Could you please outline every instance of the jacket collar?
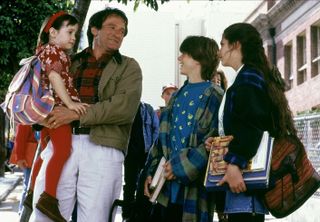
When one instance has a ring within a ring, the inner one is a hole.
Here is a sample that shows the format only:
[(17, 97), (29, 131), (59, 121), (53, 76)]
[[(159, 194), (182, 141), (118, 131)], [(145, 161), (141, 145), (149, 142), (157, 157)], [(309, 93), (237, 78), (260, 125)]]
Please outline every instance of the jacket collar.
[[(80, 57), (82, 58), (91, 56), (95, 56), (93, 54), (92, 48), (89, 47), (85, 49), (81, 52), (77, 54), (72, 58), (75, 59), (76, 59)], [(121, 64), (122, 64), (122, 56), (119, 51), (120, 50), (118, 50), (113, 53), (112, 58), (116, 63)], [(104, 59), (103, 57), (102, 60)]]

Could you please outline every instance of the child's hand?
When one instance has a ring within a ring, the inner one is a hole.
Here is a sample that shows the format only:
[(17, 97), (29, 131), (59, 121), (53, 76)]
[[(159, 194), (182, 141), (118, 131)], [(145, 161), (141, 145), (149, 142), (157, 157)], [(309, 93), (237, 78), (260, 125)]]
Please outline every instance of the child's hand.
[(23, 169), (27, 168), (27, 164), (26, 160), (22, 159), (24, 160), (18, 160), (17, 162), (17, 166), (18, 164), (19, 168), (23, 170)]
[(149, 187), (152, 181), (152, 177), (150, 176), (148, 176), (145, 181), (144, 186), (144, 195), (148, 197), (149, 199), (151, 196), (151, 194), (149, 190)]
[(165, 163), (163, 167), (164, 167), (165, 175), (166, 180), (175, 180), (176, 178), (176, 177), (173, 172), (172, 166), (170, 162), (171, 161), (169, 161)]
[(228, 183), (229, 186), (231, 191), (234, 193), (239, 193), (244, 192), (247, 190), (243, 178), (242, 173), (239, 167), (235, 165), (231, 164), (228, 164), (226, 172), (224, 176), (218, 183), (219, 186), (223, 185), (224, 183)]
[(89, 104), (76, 102), (71, 102), (71, 103), (67, 105), (68, 109), (75, 111), (78, 115), (82, 115), (86, 113), (86, 110), (89, 106)]
[(205, 143), (205, 147), (208, 152), (210, 151), (212, 147), (212, 143), (214, 139), (213, 137), (210, 137), (206, 139)]

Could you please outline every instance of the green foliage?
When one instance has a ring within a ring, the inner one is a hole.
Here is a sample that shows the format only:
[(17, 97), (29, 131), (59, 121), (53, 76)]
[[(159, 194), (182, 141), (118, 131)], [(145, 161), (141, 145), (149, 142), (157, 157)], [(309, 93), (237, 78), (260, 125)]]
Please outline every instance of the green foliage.
[(6, 0), (0, 2), (0, 78), (0, 101), (2, 101), (9, 83), (13, 76), (19, 68), (19, 61), (23, 58), (28, 57), (34, 54), (39, 31), (42, 23), (46, 17), (60, 10), (70, 11), (73, 6), (73, 1), (69, 0), (68, 1), (62, 0)]
[[(126, 5), (127, 5), (128, 1), (131, 2), (129, 1), (134, 1), (134, 11), (136, 11), (140, 4), (141, 3), (142, 3), (148, 6), (149, 7), (150, 7), (156, 11), (158, 10), (158, 5), (157, 0), (116, 0), (119, 4), (120, 2), (122, 3)], [(168, 2), (171, 0), (160, 0), (161, 4), (166, 3), (164, 2)], [(109, 2), (113, 1), (115, 0), (109, 0)], [(190, 0), (186, 0), (188, 1)]]

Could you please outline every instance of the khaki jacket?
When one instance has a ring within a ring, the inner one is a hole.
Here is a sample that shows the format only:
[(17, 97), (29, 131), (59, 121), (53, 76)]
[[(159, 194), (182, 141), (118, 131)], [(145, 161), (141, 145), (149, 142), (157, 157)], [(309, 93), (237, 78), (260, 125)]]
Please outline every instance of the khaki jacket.
[[(127, 151), (128, 144), (131, 128), (140, 100), (142, 88), (142, 73), (139, 64), (132, 58), (121, 55), (121, 61), (120, 63), (113, 57), (103, 70), (99, 83), (98, 90), (99, 102), (90, 106), (87, 110), (87, 113), (80, 118), (80, 127), (91, 127), (90, 140), (97, 144), (118, 149), (125, 152)], [(72, 63), (71, 72), (79, 68), (81, 63), (77, 60)]]

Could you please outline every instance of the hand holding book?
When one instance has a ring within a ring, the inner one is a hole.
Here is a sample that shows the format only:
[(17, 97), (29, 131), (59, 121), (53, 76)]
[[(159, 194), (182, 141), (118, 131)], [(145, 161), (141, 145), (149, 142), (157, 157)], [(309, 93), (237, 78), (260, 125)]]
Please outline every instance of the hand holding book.
[(236, 166), (228, 163), (224, 161), (224, 157), (228, 150), (229, 143), (233, 140), (233, 136), (222, 136), (218, 137), (214, 137), (212, 141), (211, 147), (210, 158), (210, 174), (215, 175), (224, 175), (221, 180), (216, 185), (221, 186), (226, 183), (227, 183), (232, 191), (237, 193), (246, 191), (246, 187), (242, 177), (242, 173), (240, 169)]
[(153, 177), (149, 176), (146, 180), (144, 186), (144, 193), (149, 199), (152, 203), (155, 203), (156, 200), (166, 180), (165, 175), (164, 169), (166, 161), (167, 160), (163, 157), (162, 157), (159, 163), (155, 173)]
[(227, 168), (227, 164), (224, 160), (225, 155), (228, 151), (228, 146), (231, 141), (233, 138), (233, 136), (223, 136), (219, 137), (214, 137), (212, 143), (211, 143), (210, 162), (210, 173), (214, 175), (223, 174), (224, 174)]
[[(269, 136), (268, 132), (264, 132), (258, 149), (256, 154), (253, 159), (249, 161), (246, 169), (239, 169), (237, 166), (228, 164), (223, 160), (224, 156), (228, 151), (228, 146), (234, 137), (230, 136), (226, 136), (216, 137), (210, 139), (211, 145), (210, 150), (205, 181), (205, 186), (210, 190), (218, 190), (230, 188), (233, 192), (242, 192), (246, 187), (250, 189), (263, 189), (269, 187), (269, 177), (271, 156), (273, 145), (273, 139)], [(228, 183), (228, 186), (220, 186), (225, 183)], [(206, 140), (206, 148), (208, 148), (208, 144)], [(243, 183), (244, 180), (245, 186)]]

